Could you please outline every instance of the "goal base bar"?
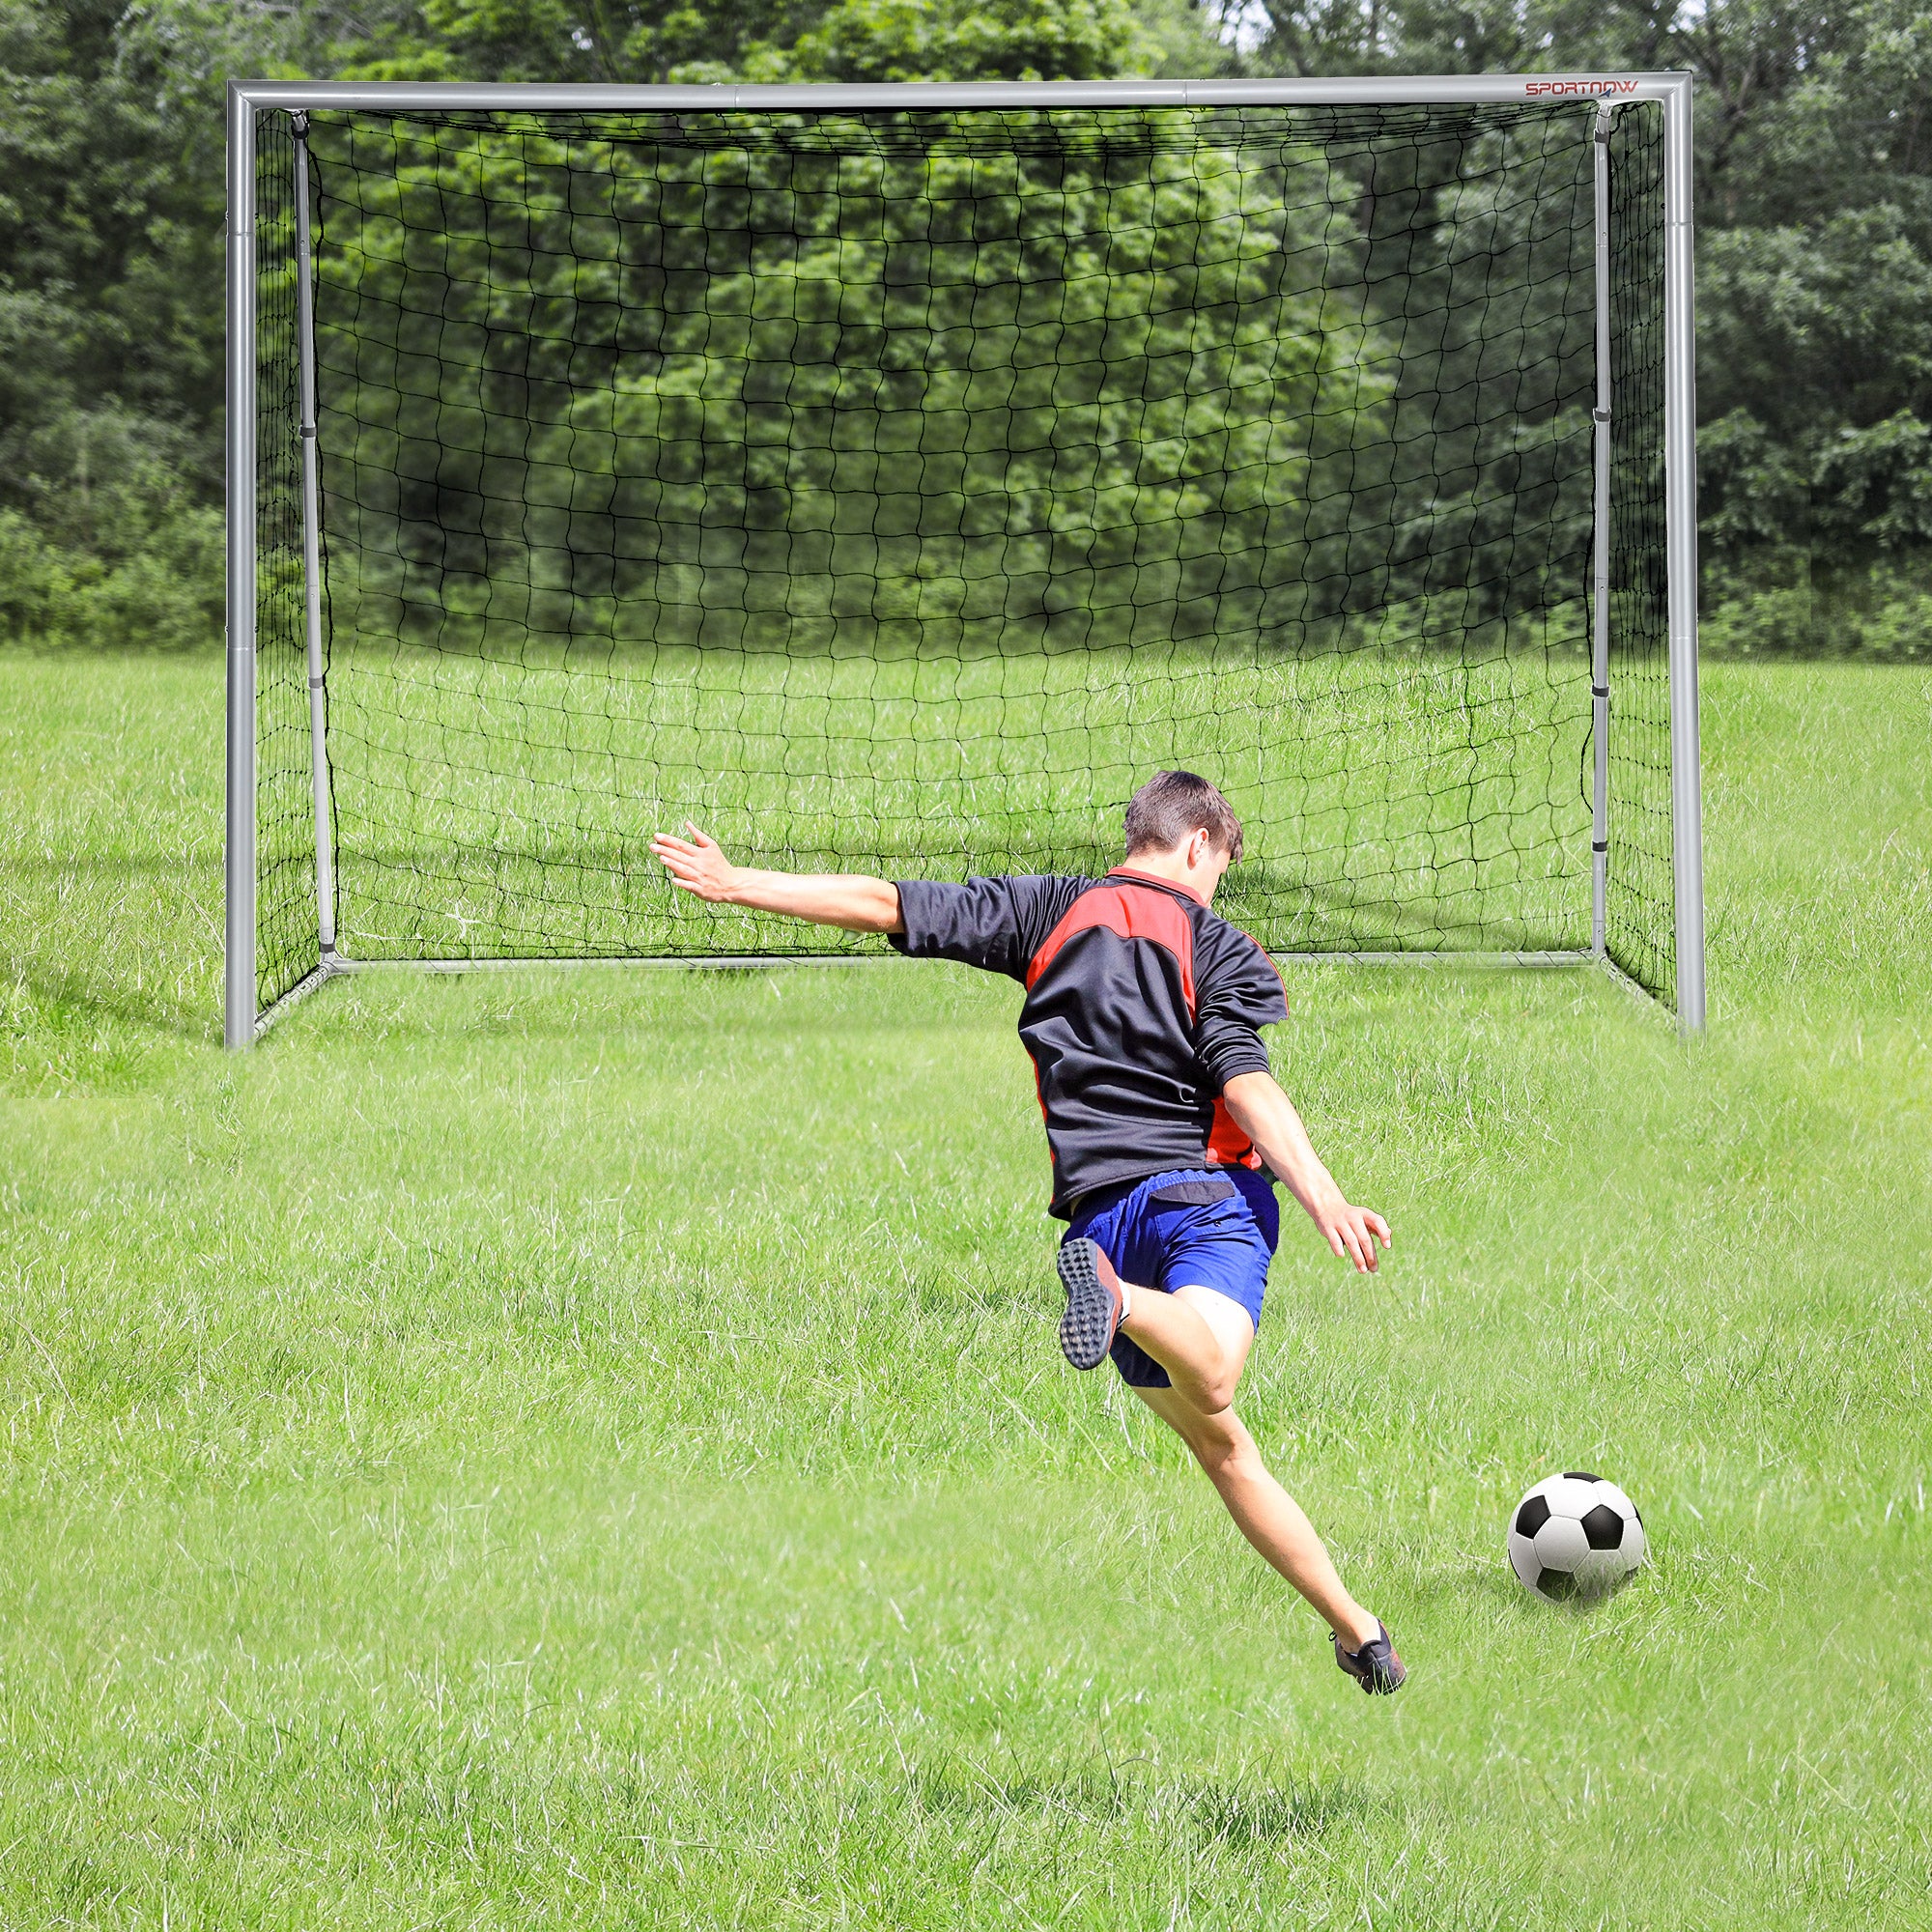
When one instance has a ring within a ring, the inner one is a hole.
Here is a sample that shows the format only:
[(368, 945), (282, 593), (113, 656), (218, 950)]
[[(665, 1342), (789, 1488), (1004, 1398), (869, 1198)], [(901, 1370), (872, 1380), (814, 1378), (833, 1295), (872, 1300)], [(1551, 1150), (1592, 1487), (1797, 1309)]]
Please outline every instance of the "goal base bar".
[[(395, 972), (457, 974), (554, 968), (567, 970), (608, 968), (708, 971), (794, 967), (825, 967), (912, 963), (896, 953), (670, 955), (667, 956), (607, 955), (415, 959), (352, 959), (337, 954), (283, 999), (293, 1001), (314, 981), (339, 975)], [(1601, 956), (1586, 949), (1511, 952), (1423, 952), (1382, 951), (1269, 952), (1268, 956), (1279, 964), (1319, 965), (1325, 963), (1388, 966), (1457, 966), (1496, 969), (1585, 967), (1599, 962)]]
[(1508, 952), (1444, 951), (1412, 951), (1294, 952), (1270, 952), (1268, 956), (1278, 964), (1314, 965), (1328, 963), (1387, 966), (1463, 967), (1494, 969), (1584, 967), (1596, 962), (1598, 955), (1586, 949)]
[[(253, 1030), (258, 1040), (286, 1013), (332, 979), (364, 975), (404, 974), (446, 975), (606, 968), (724, 972), (802, 968), (900, 966), (914, 963), (895, 953), (830, 954), (755, 954), (671, 957), (620, 955), (517, 958), (488, 957), (439, 960), (355, 959), (332, 952), (260, 1015)], [(1273, 952), (1268, 955), (1278, 966), (1356, 966), (1450, 968), (1485, 971), (1598, 969), (1653, 1013), (1662, 1011), (1654, 998), (1606, 955), (1585, 949), (1578, 950), (1429, 952), (1375, 951)]]

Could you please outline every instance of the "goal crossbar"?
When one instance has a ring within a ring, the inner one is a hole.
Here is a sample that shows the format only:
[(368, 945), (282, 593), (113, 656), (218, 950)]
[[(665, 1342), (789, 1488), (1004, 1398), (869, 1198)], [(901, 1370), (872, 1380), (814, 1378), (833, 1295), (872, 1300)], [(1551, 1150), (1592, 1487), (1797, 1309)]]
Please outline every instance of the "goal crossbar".
[[(230, 82), (227, 100), (227, 714), (225, 1037), (229, 1047), (246, 1046), (278, 1013), (334, 975), (395, 963), (439, 972), (515, 964), (640, 964), (726, 968), (818, 961), (753, 952), (703, 958), (568, 958), (360, 961), (336, 950), (328, 801), (323, 759), (322, 593), (306, 174), (299, 175), (303, 599), (314, 739), (318, 965), (264, 1008), (257, 976), (257, 114), (396, 112), (747, 114), (753, 113), (1205, 108), (1562, 102), (1607, 107), (1653, 101), (1662, 106), (1662, 453), (1667, 630), (1670, 847), (1676, 1012), (1682, 1029), (1701, 1032), (1706, 1015), (1696, 630), (1695, 417), (1691, 189), (1691, 78), (1687, 72), (1637, 72), (1187, 81), (659, 87), (542, 84)], [(1605, 658), (1608, 443), (1605, 114), (1599, 116), (1596, 212), (1598, 380), (1594, 532), (1595, 634), (1590, 648), (1593, 738), (1591, 944), (1587, 949), (1286, 952), (1284, 962), (1540, 966), (1607, 965), (1604, 937), (1607, 708)]]
[(1645, 99), (1689, 102), (1692, 77), (1686, 71), (1571, 74), (1328, 77), (1236, 80), (1123, 80), (1096, 81), (624, 85), (620, 84), (343, 82), (240, 80), (229, 83), (230, 111), (373, 109), (495, 109), (528, 111), (778, 112), (807, 110), (1053, 108), (1448, 103), (1574, 99), (1616, 101)]

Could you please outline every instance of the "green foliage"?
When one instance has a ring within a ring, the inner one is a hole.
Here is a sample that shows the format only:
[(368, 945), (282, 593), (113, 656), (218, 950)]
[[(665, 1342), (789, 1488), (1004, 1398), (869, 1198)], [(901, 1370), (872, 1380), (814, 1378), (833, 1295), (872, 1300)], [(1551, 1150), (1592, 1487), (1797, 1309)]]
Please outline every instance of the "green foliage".
[(1178, 60), (1191, 72), (1226, 56), (1188, 0), (997, 0), (981, 7), (965, 0), (747, 0), (703, 7), (678, 0), (424, 0), (420, 8), (393, 13), (362, 46), (341, 45), (342, 71), (359, 77), (653, 82), (1064, 78), (1103, 77), (1162, 68)]
[[(1808, 635), (1895, 650), (1922, 619), (1923, 606), (1898, 580), (1925, 578), (1932, 554), (1932, 21), (1904, 0), (1880, 0), (1809, 26), (1808, 63), (1764, 76), (1765, 98), (1749, 105), (1728, 98), (1706, 168), (1706, 193), (1733, 223), (1701, 249), (1700, 404), (1713, 426), (1703, 437), (1707, 548), (1719, 596), (1737, 585), (1751, 597), (1795, 571), (1817, 598)], [(1742, 611), (1720, 634), (1788, 635)]]
[(189, 473), (213, 478), (213, 419), (220, 394), (222, 234), (210, 187), (219, 182), (220, 126), (180, 111), (155, 48), (123, 31), (119, 0), (73, 0), (56, 11), (23, 0), (0, 0), (0, 499), (32, 509), (37, 492), (64, 493), (87, 459), (87, 414), (112, 408), (157, 419), (183, 445), (169, 452)]
[(233, 11), (202, 6), (133, 10), (103, 0), (0, 0), (0, 622), (10, 639), (202, 645), (220, 629), (221, 537), (219, 508), (223, 253), (218, 76), (238, 64), (273, 69), (274, 45), (238, 31)]
[(1887, 571), (1932, 555), (1932, 471), (1924, 462), (1921, 425), (1932, 420), (1932, 22), (1919, 0), (1872, 0), (1841, 10), (1818, 0), (1724, 0), (1684, 11), (1640, 0), (1585, 8), (1571, 0), (1533, 0), (1526, 6), (1380, 0), (1375, 7), (1264, 0), (1253, 65), (1267, 71), (1691, 69), (1697, 79), (1699, 391), (1706, 593), (1719, 601), (1789, 577), (1798, 564), (1833, 595), (1872, 601)]
[(1025, 80), (1102, 78), (1149, 71), (1158, 54), (1126, 0), (838, 0), (788, 47), (760, 43), (747, 50), (742, 77), (759, 81), (822, 79), (859, 82), (993, 79)]
[(290, 9), (232, 8), (214, 0), (0, 0), (0, 503), (27, 520), (75, 582), (122, 567), (83, 527), (83, 452), (113, 425), (144, 424), (160, 503), (128, 527), (160, 529), (172, 502), (214, 503), (219, 488), (221, 207), (219, 80), (233, 72), (582, 80), (1072, 76), (1125, 72), (1443, 71), (1685, 66), (1699, 76), (1700, 401), (1707, 428), (1705, 554), (1716, 597), (1802, 570), (1834, 596), (1925, 556), (1929, 484), (1914, 440), (1932, 409), (1932, 32), (1919, 0), (1869, 0), (1839, 11), (1819, 0), (1724, 0), (1682, 14), (1649, 0), (1533, 0), (1523, 5), (1284, 0), (1242, 15), (1240, 54), (1188, 0), (377, 0), (349, 14), (316, 0)]
[(1753, 583), (1739, 573), (1705, 613), (1700, 626), (1700, 649), (1717, 657), (1757, 658), (1845, 656), (1902, 663), (1932, 662), (1932, 593), (1922, 562), (1915, 557), (1913, 569), (1880, 565), (1862, 576), (1813, 573), (1810, 558), (1800, 551), (1765, 552), (1766, 576)]
[(0, 508), (0, 632), (10, 644), (121, 646), (145, 643), (166, 648), (203, 649), (221, 627), (220, 587), (224, 537), (221, 514), (208, 505), (186, 505), (116, 556), (92, 547), (57, 543), (19, 511)]
[(193, 463), (192, 440), (165, 420), (134, 412), (111, 400), (100, 408), (43, 412), (38, 422), (18, 426), (14, 440), (15, 502), (0, 504), (0, 638), (43, 643), (203, 645), (219, 631), (223, 528), (219, 509), (182, 493), (182, 472)]
[(781, 32), (790, 12), (782, 0), (709, 8), (679, 0), (651, 5), (649, 0), (426, 0), (392, 12), (380, 32), (339, 46), (343, 76), (378, 80), (406, 78), (659, 83), (730, 71), (742, 59), (746, 45), (760, 35)]

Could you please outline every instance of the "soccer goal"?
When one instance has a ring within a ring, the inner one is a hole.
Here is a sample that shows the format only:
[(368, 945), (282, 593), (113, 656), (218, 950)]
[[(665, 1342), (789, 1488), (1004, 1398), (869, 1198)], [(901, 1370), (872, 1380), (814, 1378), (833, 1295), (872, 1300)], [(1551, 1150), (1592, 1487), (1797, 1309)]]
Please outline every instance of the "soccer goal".
[(748, 863), (944, 878), (1005, 870), (1098, 871), (1117, 860), (1123, 801), (1157, 767), (1201, 771), (1244, 817), (1247, 856), (1216, 901), (1279, 957), (1603, 964), (1700, 1027), (1704, 1009), (1697, 710), (1689, 76), (1641, 74), (1195, 83), (667, 88), (247, 83), (230, 89), (227, 1039), (244, 1045), (287, 1002), (343, 970), (569, 960), (735, 963), (880, 952), (881, 944), (677, 895), (647, 851), (652, 833), (695, 819)]

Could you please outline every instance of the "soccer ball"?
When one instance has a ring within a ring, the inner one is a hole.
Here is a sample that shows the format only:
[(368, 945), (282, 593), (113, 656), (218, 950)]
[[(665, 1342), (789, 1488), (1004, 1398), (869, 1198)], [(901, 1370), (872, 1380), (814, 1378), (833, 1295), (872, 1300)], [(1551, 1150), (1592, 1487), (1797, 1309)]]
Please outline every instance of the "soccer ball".
[(1621, 1586), (1643, 1561), (1648, 1544), (1639, 1513), (1620, 1488), (1588, 1472), (1570, 1472), (1542, 1480), (1525, 1494), (1513, 1516), (1507, 1541), (1509, 1561), (1520, 1582), (1533, 1593), (1552, 1603), (1604, 1599)]

